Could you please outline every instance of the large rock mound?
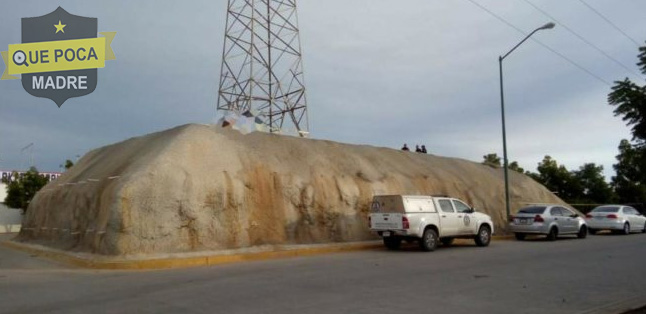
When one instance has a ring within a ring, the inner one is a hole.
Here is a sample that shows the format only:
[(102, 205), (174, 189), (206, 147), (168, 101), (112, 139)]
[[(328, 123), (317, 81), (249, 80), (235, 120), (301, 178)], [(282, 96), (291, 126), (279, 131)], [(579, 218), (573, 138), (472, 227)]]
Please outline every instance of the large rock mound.
[[(302, 244), (366, 240), (375, 238), (368, 230), (367, 222), (370, 200), (374, 194), (447, 194), (464, 200), (492, 216), (498, 228), (504, 227), (504, 191), (502, 170), (464, 160), (401, 151), (392, 149), (344, 144), (259, 133), (247, 135), (213, 126), (185, 125), (173, 129), (136, 138), (91, 151), (59, 179), (46, 186), (34, 199), (24, 220), (18, 240), (48, 245), (60, 249), (110, 255), (169, 253), (227, 249), (269, 244)], [(528, 202), (562, 202), (545, 188), (524, 175), (511, 171), (511, 195), (514, 209)]]

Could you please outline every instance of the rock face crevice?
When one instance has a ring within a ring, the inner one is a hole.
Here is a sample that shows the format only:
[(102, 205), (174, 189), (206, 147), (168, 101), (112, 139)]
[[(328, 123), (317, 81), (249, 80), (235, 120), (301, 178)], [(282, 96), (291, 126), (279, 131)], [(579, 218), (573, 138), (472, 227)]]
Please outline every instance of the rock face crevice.
[[(45, 245), (66, 250), (107, 255), (139, 255), (229, 249), (265, 245), (327, 243), (375, 239), (368, 229), (367, 217), (372, 196), (376, 194), (393, 194), (424, 195), (445, 194), (460, 198), (493, 217), (497, 229), (504, 228), (504, 192), (502, 170), (463, 160), (369, 146), (352, 145), (259, 133), (247, 135), (213, 126), (187, 125), (136, 138), (94, 150), (86, 155), (71, 169), (36, 195), (26, 214), (18, 240)], [(545, 188), (524, 175), (511, 171), (512, 207), (516, 209), (527, 203), (563, 202)]]

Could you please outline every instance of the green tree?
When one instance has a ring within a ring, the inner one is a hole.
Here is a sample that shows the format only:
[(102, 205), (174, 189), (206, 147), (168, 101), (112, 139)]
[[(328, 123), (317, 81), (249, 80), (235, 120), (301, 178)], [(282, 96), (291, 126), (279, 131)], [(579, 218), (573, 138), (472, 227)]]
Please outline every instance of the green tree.
[(544, 186), (564, 200), (571, 203), (575, 202), (580, 199), (584, 194), (584, 189), (580, 181), (564, 166), (559, 164), (550, 156), (545, 156), (542, 162), (539, 163), (537, 169), (538, 173), (529, 173), (528, 175), (538, 182), (544, 185)]
[(612, 187), (607, 183), (603, 174), (603, 166), (592, 163), (587, 163), (580, 167), (578, 171), (574, 171), (572, 174), (574, 178), (583, 189), (581, 197), (576, 203), (606, 204), (615, 201), (615, 196)]
[(510, 169), (516, 171), (520, 173), (525, 173), (525, 172), (524, 168), (520, 167), (518, 163), (519, 162), (514, 161), (510, 163), (508, 167)]
[[(502, 167), (502, 162), (500, 157), (495, 153), (489, 153), (491, 154), (484, 155), (482, 164), (490, 166), (494, 168), (498, 168)], [(519, 166), (518, 162), (514, 161), (510, 163), (509, 162), (508, 169), (516, 171), (525, 174), (525, 172), (523, 168)]]
[(643, 146), (646, 142), (646, 86), (640, 86), (632, 82), (628, 78), (623, 81), (616, 82), (608, 98), (611, 105), (616, 106), (614, 112), (616, 116), (622, 116), (622, 118), (631, 128), (633, 139), (639, 146)]
[[(637, 202), (642, 204), (646, 199), (646, 85), (641, 86), (626, 78), (622, 81), (616, 81), (608, 98), (609, 104), (615, 107), (614, 114), (621, 117), (631, 129), (633, 137), (633, 144), (625, 139), (621, 141), (619, 148), (618, 163), (613, 166), (617, 173), (612, 179), (612, 183), (620, 202), (627, 203)], [(646, 46), (639, 47), (638, 62), (637, 64), (641, 72), (646, 75)]]
[(484, 160), (482, 163), (485, 165), (488, 165), (495, 168), (498, 168), (502, 166), (500, 157), (498, 157), (496, 153), (491, 153), (483, 156)]
[(646, 168), (646, 154), (644, 149), (632, 145), (628, 140), (624, 139), (619, 146), (619, 155), (616, 156), (618, 163), (613, 166), (617, 175), (612, 177), (612, 184), (618, 197), (620, 202), (627, 203), (643, 203), (646, 199)]
[(8, 207), (13, 208), (22, 209), (23, 213), (25, 213), (32, 199), (39, 190), (47, 184), (47, 180), (44, 176), (40, 175), (38, 171), (35, 167), (31, 167), (23, 176), (18, 176), (17, 173), (14, 173), (15, 180), (8, 182), (7, 189), (7, 195), (4, 201)]
[(66, 170), (67, 170), (74, 166), (74, 164), (71, 160), (67, 159), (65, 162), (64, 166)]
[[(627, 125), (632, 127), (633, 140), (642, 145), (646, 143), (646, 85), (641, 86), (633, 82), (627, 78), (622, 81), (617, 81), (612, 88), (612, 92), (608, 95), (608, 100), (611, 105), (616, 107), (614, 111), (615, 116), (622, 116), (622, 119), (627, 122)], [(638, 65), (642, 73), (646, 76), (646, 46), (638, 48), (640, 52), (638, 56), (639, 60)]]

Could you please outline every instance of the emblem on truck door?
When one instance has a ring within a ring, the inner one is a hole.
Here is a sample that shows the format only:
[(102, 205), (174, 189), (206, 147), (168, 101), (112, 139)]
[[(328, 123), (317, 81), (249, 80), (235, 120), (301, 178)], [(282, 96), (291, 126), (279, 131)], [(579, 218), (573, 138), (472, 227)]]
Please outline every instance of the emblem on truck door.
[(464, 222), (465, 226), (469, 226), (470, 224), (470, 217), (467, 215), (465, 215), (464, 218)]

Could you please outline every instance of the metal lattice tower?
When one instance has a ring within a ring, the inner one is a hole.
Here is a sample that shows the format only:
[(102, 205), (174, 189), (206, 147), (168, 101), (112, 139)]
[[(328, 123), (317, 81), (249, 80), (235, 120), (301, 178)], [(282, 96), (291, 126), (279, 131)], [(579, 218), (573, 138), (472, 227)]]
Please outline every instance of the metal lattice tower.
[(294, 134), (304, 137), (308, 136), (309, 126), (297, 13), (296, 0), (228, 0), (228, 8), (218, 101), (218, 112), (225, 114), (232, 112), (240, 115), (248, 111), (257, 112), (271, 132)]

